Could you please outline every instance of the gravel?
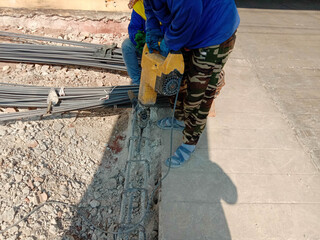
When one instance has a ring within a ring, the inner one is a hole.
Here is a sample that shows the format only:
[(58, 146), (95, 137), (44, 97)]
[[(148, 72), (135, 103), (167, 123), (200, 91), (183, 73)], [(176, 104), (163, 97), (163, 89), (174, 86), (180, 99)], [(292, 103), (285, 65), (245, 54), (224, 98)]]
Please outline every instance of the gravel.
[[(116, 232), (120, 209), (121, 195), (123, 191), (128, 141), (130, 132), (127, 128), (129, 117), (131, 113), (131, 109), (109, 109), (99, 113), (91, 114), (81, 112), (73, 113), (67, 113), (42, 119), (33, 119), (29, 121), (21, 121), (0, 123), (0, 183), (2, 187), (0, 191), (0, 231), (19, 220), (40, 204), (53, 200), (62, 201), (71, 205), (50, 204), (44, 206), (27, 219), (0, 236), (0, 240), (21, 239), (31, 240), (40, 239), (88, 240), (93, 239), (113, 239), (113, 236), (104, 234), (88, 225), (80, 216), (85, 216), (89, 221), (103, 229)], [(130, 79), (125, 75), (98, 69), (32, 64), (16, 64), (0, 63), (0, 82), (58, 87), (77, 86), (103, 86), (126, 85), (130, 83)], [(108, 43), (115, 42), (120, 44), (128, 34), (116, 35), (109, 33), (94, 34), (87, 32), (78, 32), (72, 29), (68, 32), (55, 32), (48, 34), (49, 26), (41, 27), (41, 23), (37, 22), (38, 27), (32, 30), (32, 34), (49, 37), (60, 37), (66, 39), (98, 43)], [(22, 33), (30, 33), (29, 29), (23, 26), (10, 25), (7, 21), (5, 26), (0, 24), (0, 31), (4, 30)], [(148, 239), (157, 239), (156, 227), (157, 223), (155, 212), (149, 232)], [(150, 142), (153, 147), (159, 145), (159, 139), (157, 138)], [(12, 108), (8, 109), (0, 108), (0, 113), (18, 110)], [(137, 174), (134, 181), (141, 182), (141, 174)], [(41, 19), (53, 18), (57, 16), (41, 16)], [(139, 203), (134, 203), (135, 212), (139, 207)], [(82, 21), (75, 19), (70, 17), (70, 21)], [(70, 206), (75, 205), (76, 209)]]

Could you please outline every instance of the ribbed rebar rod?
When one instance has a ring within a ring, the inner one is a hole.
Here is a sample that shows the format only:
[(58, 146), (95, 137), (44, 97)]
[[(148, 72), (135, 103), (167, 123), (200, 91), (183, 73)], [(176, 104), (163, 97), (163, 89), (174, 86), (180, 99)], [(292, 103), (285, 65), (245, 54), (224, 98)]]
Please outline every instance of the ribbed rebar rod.
[[(28, 43), (24, 44), (10, 43), (0, 43), (0, 61), (11, 62), (18, 62), (42, 64), (67, 65), (72, 65), (93, 67), (121, 71), (127, 71), (122, 57), (122, 53), (121, 49), (116, 49), (114, 45), (107, 45), (87, 43), (54, 38), (36, 36), (0, 31), (0, 37), (13, 38), (19, 38), (33, 40), (66, 44), (72, 46), (57, 46), (38, 44), (32, 44)], [(80, 46), (78, 47), (71, 47), (73, 46)]]
[(14, 33), (10, 32), (0, 31), (0, 36), (5, 37), (18, 38), (36, 40), (49, 42), (53, 42), (66, 44), (79, 46), (90, 47), (95, 47), (99, 48), (100, 47), (104, 45), (97, 44), (80, 42), (76, 41), (67, 40), (54, 38), (37, 36), (29, 35)]
[[(119, 106), (129, 106), (131, 103), (128, 94), (129, 90), (133, 91), (135, 95), (138, 95), (139, 86), (135, 85), (124, 85), (126, 86), (100, 87), (64, 88), (65, 96), (59, 96), (59, 104), (56, 106), (52, 106), (51, 114), (80, 110), (93, 110), (99, 108)], [(0, 121), (15, 120), (37, 116), (39, 116), (47, 114), (46, 110), (48, 106), (47, 100), (50, 87), (45, 87), (0, 83), (0, 107), (29, 108), (46, 108), (39, 111), (39, 109), (13, 113), (0, 113)], [(157, 103), (161, 106), (167, 106), (168, 102), (166, 97), (159, 97)], [(58, 93), (61, 88), (52, 88)]]
[(126, 67), (121, 65), (113, 64), (115, 65), (109, 64), (105, 64), (93, 63), (81, 61), (70, 61), (66, 60), (56, 61), (52, 59), (38, 60), (39, 59), (25, 58), (21, 58), (17, 59), (13, 57), (0, 57), (0, 60), (8, 62), (22, 62), (29, 63), (48, 64), (67, 65), (87, 66), (92, 67), (102, 68), (106, 69), (115, 70), (119, 70), (126, 71)]

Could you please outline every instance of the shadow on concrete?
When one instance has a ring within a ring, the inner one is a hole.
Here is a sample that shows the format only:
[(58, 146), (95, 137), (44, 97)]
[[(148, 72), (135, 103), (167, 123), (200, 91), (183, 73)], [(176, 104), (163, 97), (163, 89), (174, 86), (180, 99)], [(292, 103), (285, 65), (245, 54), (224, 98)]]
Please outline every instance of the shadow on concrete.
[(236, 3), (238, 8), (247, 8), (266, 9), (270, 9), (289, 10), (320, 10), (320, 1), (318, 0), (235, 0)]
[[(160, 239), (181, 240), (179, 239), (224, 240), (230, 240), (232, 239), (223, 204), (236, 204), (238, 197), (237, 188), (226, 172), (216, 163), (217, 157), (215, 150), (210, 150), (208, 136), (211, 132), (206, 128), (198, 144), (195, 152), (189, 161), (183, 167), (176, 169), (172, 169), (162, 185), (160, 209)], [(170, 135), (167, 131), (163, 133), (162, 141), (165, 141), (162, 152), (164, 152), (162, 161), (162, 176), (166, 173), (167, 169), (164, 165), (163, 162), (169, 155), (169, 143)], [(182, 134), (175, 132), (174, 134), (173, 151), (182, 143)]]
[[(199, 226), (199, 234), (201, 237), (201, 232), (205, 232), (207, 233), (204, 237), (199, 239), (226, 240), (230, 240), (232, 239), (229, 227), (223, 206), (223, 202), (228, 204), (233, 205), (237, 203), (238, 196), (237, 189), (235, 185), (228, 175), (220, 166), (212, 161), (208, 155), (208, 160), (211, 164), (210, 169), (211, 174), (208, 174), (203, 180), (210, 182), (210, 187), (206, 189), (207, 193), (207, 197), (203, 199), (203, 203), (199, 202), (202, 206), (195, 212), (195, 216), (198, 216), (206, 227), (208, 229), (200, 229), (203, 227)], [(212, 238), (208, 237), (212, 235)], [(201, 184), (199, 187), (201, 188)]]

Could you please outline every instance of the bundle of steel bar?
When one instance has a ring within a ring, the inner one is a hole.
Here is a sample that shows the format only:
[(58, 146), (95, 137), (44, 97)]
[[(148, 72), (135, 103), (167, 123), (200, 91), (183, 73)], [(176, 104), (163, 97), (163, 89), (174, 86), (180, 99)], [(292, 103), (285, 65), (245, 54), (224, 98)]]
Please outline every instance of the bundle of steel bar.
[[(16, 120), (53, 114), (81, 110), (93, 110), (106, 107), (130, 107), (131, 103), (127, 91), (132, 90), (135, 95), (138, 95), (139, 87), (136, 85), (129, 85), (125, 86), (86, 88), (87, 87), (77, 88), (56, 88), (21, 85), (16, 85), (5, 83), (0, 83), (0, 107), (7, 108), (9, 107), (23, 109), (35, 109), (25, 111), (10, 113), (4, 113), (0, 114), (0, 121)], [(168, 101), (166, 97), (159, 97), (157, 103), (158, 106), (168, 106)], [(54, 105), (50, 101), (50, 95), (53, 91), (58, 100)]]
[[(9, 43), (0, 43), (0, 61), (7, 62), (18, 62), (57, 65), (73, 65), (99, 68), (122, 71), (127, 71), (122, 56), (122, 51), (114, 45), (111, 46), (73, 41), (68, 40), (44, 37), (6, 32), (0, 31), (0, 37), (10, 41)], [(25, 39), (34, 40), (32, 44), (28, 43), (19, 44), (11, 42), (17, 40)], [(37, 44), (34, 41), (49, 42), (63, 44), (64, 46)]]

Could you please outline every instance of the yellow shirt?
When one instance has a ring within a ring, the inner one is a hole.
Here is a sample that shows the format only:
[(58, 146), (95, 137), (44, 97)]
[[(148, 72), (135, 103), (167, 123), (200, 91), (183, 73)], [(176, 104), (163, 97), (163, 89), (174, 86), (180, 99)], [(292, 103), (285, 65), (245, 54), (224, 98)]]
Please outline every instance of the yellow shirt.
[(135, 11), (136, 12), (145, 20), (146, 20), (145, 9), (144, 10), (143, 0), (138, 0), (140, 1), (137, 1), (133, 7), (133, 8)]

